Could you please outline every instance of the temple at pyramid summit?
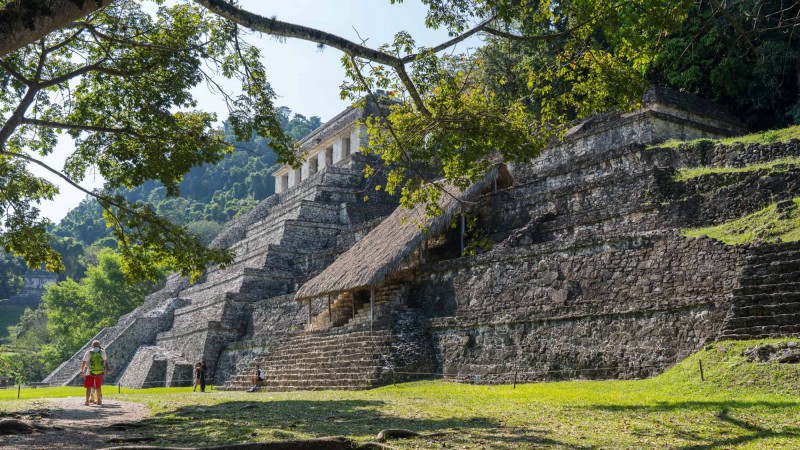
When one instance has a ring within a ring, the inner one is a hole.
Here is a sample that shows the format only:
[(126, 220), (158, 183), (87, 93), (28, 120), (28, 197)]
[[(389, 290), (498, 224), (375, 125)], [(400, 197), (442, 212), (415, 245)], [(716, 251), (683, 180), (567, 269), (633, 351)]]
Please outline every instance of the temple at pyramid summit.
[[(800, 268), (800, 245), (771, 243), (733, 246), (708, 238), (686, 238), (681, 229), (717, 224), (750, 214), (776, 202), (783, 208), (800, 193), (796, 168), (761, 174), (757, 184), (748, 173), (709, 174), (687, 179), (674, 176), (677, 170), (690, 167), (738, 167), (800, 155), (800, 144), (716, 144), (702, 140), (688, 146), (661, 145), (668, 141), (734, 136), (744, 131), (740, 122), (714, 104), (670, 90), (653, 87), (645, 93), (641, 110), (594, 116), (575, 125), (562, 140), (529, 161), (498, 163), (481, 181), (463, 191), (446, 185), (441, 217), (428, 217), (420, 210), (398, 208), (398, 199), (374, 188), (382, 180), (364, 176), (365, 165), (377, 166), (380, 160), (362, 151), (367, 142), (363, 119), (381, 112), (375, 103), (346, 109), (300, 142), (306, 159), (300, 168), (283, 167), (274, 172), (275, 194), (227, 225), (211, 246), (233, 249), (236, 261), (223, 269), (209, 268), (195, 284), (175, 274), (141, 306), (98, 333), (113, 366), (107, 382), (130, 388), (191, 385), (193, 363), (204, 359), (214, 385), (224, 389), (247, 389), (256, 364), (264, 368), (266, 390), (366, 389), (404, 380), (435, 377), (466, 383), (501, 383), (563, 379), (641, 378), (658, 374), (713, 340), (800, 334), (800, 297), (794, 277)], [(77, 385), (83, 348), (49, 375), (45, 382), (55, 385)]]

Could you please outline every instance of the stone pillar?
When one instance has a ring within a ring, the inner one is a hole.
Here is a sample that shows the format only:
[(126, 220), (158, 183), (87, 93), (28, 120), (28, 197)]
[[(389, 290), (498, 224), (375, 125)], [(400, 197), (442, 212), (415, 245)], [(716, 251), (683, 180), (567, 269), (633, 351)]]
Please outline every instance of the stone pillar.
[(321, 150), (316, 156), (318, 169), (321, 170), (328, 166), (329, 165), (326, 160), (326, 149)]
[(367, 129), (365, 125), (362, 125), (353, 129), (350, 134), (351, 146), (351, 153), (355, 153), (360, 152), (360, 148), (366, 145), (368, 141)]
[(342, 160), (343, 159), (342, 148), (342, 144), (341, 139), (335, 139), (332, 145), (333, 151), (333, 160), (334, 164)]
[(374, 287), (371, 287), (370, 292), (370, 330), (372, 331), (375, 314), (375, 309), (374, 311), (375, 303), (375, 291)]
[(283, 177), (284, 176), (275, 176), (274, 179), (274, 190), (276, 194), (283, 192), (283, 187), (281, 181)]
[(289, 176), (288, 187), (292, 187), (297, 185), (301, 183), (300, 174), (300, 169), (291, 169), (290, 167)]

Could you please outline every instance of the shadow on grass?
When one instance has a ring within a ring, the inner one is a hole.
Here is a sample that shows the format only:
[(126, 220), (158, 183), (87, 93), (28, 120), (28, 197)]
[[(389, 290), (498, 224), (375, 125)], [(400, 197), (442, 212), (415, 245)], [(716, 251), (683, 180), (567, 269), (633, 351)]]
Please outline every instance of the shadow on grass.
[(728, 401), (690, 401), (658, 402), (648, 405), (627, 405), (623, 404), (595, 405), (590, 408), (595, 409), (616, 412), (629, 411), (662, 412), (686, 410), (696, 411), (703, 410), (715, 411), (722, 410), (757, 408), (782, 409), (796, 408), (800, 407), (800, 402), (790, 401), (747, 401), (732, 400)]
[(387, 414), (384, 410), (387, 406), (383, 401), (348, 400), (311, 401), (307, 400), (282, 400), (278, 401), (233, 401), (210, 405), (185, 406), (144, 420), (147, 435), (156, 438), (156, 442), (207, 445), (242, 442), (295, 439), (340, 435), (360, 440), (373, 440), (379, 431), (389, 428), (400, 428), (412, 430), (423, 435), (417, 442), (482, 443), (492, 443), (491, 448), (544, 446), (553, 447), (576, 448), (573, 444), (567, 444), (546, 436), (550, 432), (520, 427), (508, 427), (492, 418), (474, 417), (463, 420), (444, 418), (440, 419), (403, 417)]
[[(672, 435), (681, 439), (695, 442), (678, 448), (685, 449), (704, 449), (727, 448), (740, 445), (756, 443), (763, 440), (784, 438), (789, 439), (800, 439), (800, 425), (788, 427), (781, 427), (771, 428), (753, 423), (731, 416), (731, 410), (747, 413), (751, 415), (760, 411), (768, 411), (778, 413), (785, 411), (785, 416), (790, 417), (800, 406), (800, 402), (784, 401), (680, 401), (658, 403), (651, 405), (597, 405), (593, 409), (623, 413), (631, 413), (635, 412), (654, 413), (690, 411), (694, 412), (703, 411), (714, 414), (714, 421), (718, 421), (722, 428), (719, 437), (704, 436), (702, 432), (686, 429), (676, 425), (659, 422), (672, 430)], [(748, 412), (749, 409), (757, 409), (758, 411)]]

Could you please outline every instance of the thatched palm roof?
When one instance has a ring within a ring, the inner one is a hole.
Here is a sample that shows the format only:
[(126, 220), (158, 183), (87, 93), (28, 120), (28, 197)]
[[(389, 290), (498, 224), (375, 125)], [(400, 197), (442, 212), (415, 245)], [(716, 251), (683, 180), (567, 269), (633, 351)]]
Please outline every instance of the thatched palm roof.
[(302, 300), (349, 291), (379, 284), (389, 273), (397, 269), (427, 236), (439, 234), (449, 226), (453, 217), (461, 211), (462, 202), (471, 202), (482, 193), (490, 189), (496, 180), (502, 188), (511, 184), (511, 177), (504, 165), (498, 165), (481, 181), (473, 185), (463, 192), (452, 186), (445, 186), (445, 193), (439, 202), (444, 214), (434, 217), (426, 217), (424, 204), (410, 210), (400, 206), (389, 216), (346, 252), (341, 255), (320, 274), (303, 285), (295, 295), (295, 300)]

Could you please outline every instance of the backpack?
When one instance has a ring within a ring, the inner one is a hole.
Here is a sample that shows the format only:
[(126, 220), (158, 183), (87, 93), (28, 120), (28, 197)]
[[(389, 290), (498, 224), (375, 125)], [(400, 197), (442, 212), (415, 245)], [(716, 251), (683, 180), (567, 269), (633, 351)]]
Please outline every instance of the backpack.
[(89, 369), (90, 375), (98, 375), (104, 373), (104, 365), (103, 360), (102, 351), (91, 351)]

